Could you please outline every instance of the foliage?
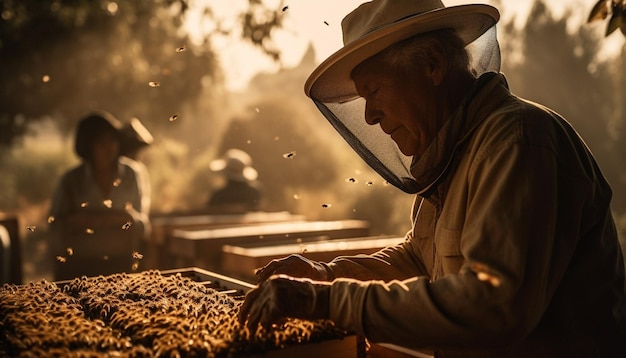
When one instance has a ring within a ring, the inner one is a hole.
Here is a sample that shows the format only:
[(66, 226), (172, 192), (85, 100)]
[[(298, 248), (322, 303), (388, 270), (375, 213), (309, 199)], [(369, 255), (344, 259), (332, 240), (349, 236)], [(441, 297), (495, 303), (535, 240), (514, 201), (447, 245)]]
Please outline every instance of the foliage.
[(598, 0), (592, 9), (589, 15), (588, 22), (593, 22), (606, 19), (610, 15), (607, 25), (605, 36), (608, 36), (619, 28), (624, 36), (626, 34), (626, 0)]
[[(522, 51), (524, 60), (518, 63), (505, 63), (503, 67), (511, 84), (511, 89), (515, 94), (548, 106), (564, 116), (577, 130), (590, 148), (613, 189), (613, 208), (617, 219), (626, 213), (626, 162), (624, 155), (626, 151), (626, 111), (623, 100), (626, 96), (626, 70), (620, 57), (613, 61), (599, 62), (596, 56), (600, 42), (597, 34), (586, 28), (580, 28), (573, 34), (567, 33), (567, 15), (560, 19), (555, 19), (542, 1), (536, 3), (532, 10), (526, 27), (522, 30), (516, 30), (512, 25), (506, 28), (507, 36), (521, 41), (521, 49), (503, 46), (504, 59), (518, 51)], [(626, 48), (623, 49), (622, 57), (626, 55)], [(622, 233), (626, 227), (621, 227)]]
[(243, 38), (250, 41), (255, 45), (262, 49), (266, 54), (272, 57), (276, 61), (280, 60), (280, 52), (272, 41), (272, 31), (276, 28), (282, 27), (282, 13), (288, 8), (283, 5), (285, 1), (281, 0), (279, 7), (282, 10), (274, 9), (270, 9), (263, 5), (263, 0), (249, 0), (249, 8), (242, 14), (243, 22)]
[(68, 150), (58, 145), (45, 144), (33, 141), (27, 140), (24, 146), (16, 146), (0, 157), (0, 189), (0, 212), (18, 210), (23, 205), (45, 202), (50, 198), (56, 184), (56, 179), (60, 177), (64, 169), (76, 164), (76, 159), (69, 155)]
[(247, 151), (252, 157), (254, 167), (259, 171), (259, 179), (263, 184), (265, 196), (264, 209), (271, 211), (286, 210), (295, 213), (301, 213), (312, 219), (331, 220), (353, 218), (369, 220), (372, 234), (384, 233), (402, 235), (410, 228), (409, 213), (413, 197), (385, 183), (374, 171), (367, 166), (332, 127), (313, 104), (302, 92), (302, 85), (315, 66), (314, 53), (309, 52), (298, 67), (282, 71), (276, 74), (262, 74), (253, 79), (245, 96), (245, 109), (226, 129), (218, 146), (216, 156), (233, 147)]
[[(222, 81), (219, 65), (210, 44), (210, 34), (204, 44), (197, 46), (191, 43), (186, 33), (181, 28), (191, 0), (118, 1), (106, 0), (59, 0), (49, 1), (27, 0), (7, 0), (0, 2), (0, 61), (3, 67), (0, 78), (0, 146), (8, 147), (24, 135), (30, 122), (45, 117), (54, 117), (64, 132), (68, 132), (83, 114), (92, 109), (106, 109), (121, 119), (127, 119), (134, 116), (146, 121), (151, 127), (161, 128), (167, 126), (168, 119), (180, 111), (183, 103), (191, 102), (203, 95), (219, 92)], [(240, 24), (249, 40), (274, 57), (278, 56), (264, 37), (270, 35), (273, 27), (281, 25), (277, 17), (265, 19), (265, 15), (272, 12), (259, 1), (251, 1), (249, 9), (242, 15)], [(215, 21), (210, 8), (205, 8), (204, 15), (210, 21)]]

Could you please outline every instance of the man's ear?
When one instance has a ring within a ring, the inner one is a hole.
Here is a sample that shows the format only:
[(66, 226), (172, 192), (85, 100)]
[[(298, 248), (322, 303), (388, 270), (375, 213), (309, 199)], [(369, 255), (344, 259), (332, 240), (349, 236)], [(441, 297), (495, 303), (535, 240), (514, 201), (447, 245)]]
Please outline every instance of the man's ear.
[(428, 71), (427, 75), (432, 81), (435, 86), (437, 86), (441, 84), (447, 72), (448, 62), (443, 45), (437, 42), (432, 44), (428, 56)]

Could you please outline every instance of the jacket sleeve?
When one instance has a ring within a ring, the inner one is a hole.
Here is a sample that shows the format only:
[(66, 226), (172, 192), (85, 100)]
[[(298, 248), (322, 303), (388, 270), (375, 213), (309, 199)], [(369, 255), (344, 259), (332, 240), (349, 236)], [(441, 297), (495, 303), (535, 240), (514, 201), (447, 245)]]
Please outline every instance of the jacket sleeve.
[[(428, 275), (423, 262), (420, 252), (416, 252), (411, 242), (413, 239), (413, 230), (410, 230), (405, 237), (405, 241), (394, 246), (385, 248), (375, 253), (369, 255), (341, 256), (336, 258), (326, 266), (330, 276), (330, 280), (337, 278), (349, 278), (361, 280), (380, 280), (385, 281), (400, 280), (412, 277)], [(413, 205), (412, 220), (414, 223), (421, 198), (416, 197)]]
[(330, 279), (341, 278), (349, 278), (361, 280), (380, 280), (385, 281), (405, 279), (411, 277), (426, 275), (426, 272), (420, 259), (412, 250), (410, 242), (412, 234), (408, 233), (404, 242), (392, 247), (385, 248), (375, 253), (368, 255), (363, 254), (352, 256), (339, 256), (326, 265), (331, 275)]
[[(331, 289), (331, 318), (340, 326), (363, 334), (374, 342), (386, 342), (414, 348), (453, 348), (484, 347), (520, 341), (537, 325), (559, 283), (576, 244), (554, 246), (558, 233), (557, 220), (560, 215), (557, 195), (559, 191), (557, 169), (559, 165), (551, 150), (522, 143), (507, 143), (475, 163), (468, 177), (467, 221), (460, 231), (460, 248), (464, 261), (459, 273), (446, 275), (434, 281), (422, 278), (385, 282), (378, 281), (358, 282), (347, 280), (334, 280)], [(571, 212), (575, 213), (582, 204), (572, 198)], [(553, 262), (557, 249), (563, 262)], [(575, 225), (571, 225), (571, 236), (577, 236)], [(400, 271), (410, 268), (409, 264), (396, 267)], [(585, 198), (587, 193), (579, 192), (578, 198)], [(403, 250), (396, 247), (393, 255)], [(542, 198), (543, 202), (537, 203), (536, 198)]]

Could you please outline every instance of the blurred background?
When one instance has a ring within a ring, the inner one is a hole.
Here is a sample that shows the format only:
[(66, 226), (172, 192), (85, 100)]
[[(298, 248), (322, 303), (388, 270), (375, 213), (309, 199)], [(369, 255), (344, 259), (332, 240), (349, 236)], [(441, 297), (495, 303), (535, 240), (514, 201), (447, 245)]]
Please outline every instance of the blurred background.
[[(154, 136), (154, 142), (140, 157), (150, 171), (153, 215), (201, 209), (221, 179), (209, 169), (209, 163), (231, 147), (248, 151), (265, 189), (264, 210), (301, 214), (312, 220), (361, 219), (370, 221), (372, 234), (402, 235), (410, 229), (409, 214), (413, 197), (385, 183), (340, 138), (303, 93), (304, 82), (316, 65), (341, 46), (341, 18), (362, 1), (344, 0), (156, 0), (152, 1), (108, 0), (3, 0), (0, 4), (0, 214), (18, 217), (22, 248), (24, 281), (47, 278), (50, 255), (47, 249), (47, 214), (51, 195), (61, 174), (79, 162), (73, 151), (74, 127), (83, 114), (93, 109), (105, 109), (123, 121), (138, 117)], [(557, 110), (575, 126), (593, 151), (614, 190), (613, 208), (624, 247), (626, 232), (626, 132), (626, 6), (623, 2), (587, 0), (484, 1), (498, 8), (503, 16), (498, 29), (503, 61), (502, 70), (507, 76), (513, 93)], [(443, 1), (448, 7), (470, 1)]]

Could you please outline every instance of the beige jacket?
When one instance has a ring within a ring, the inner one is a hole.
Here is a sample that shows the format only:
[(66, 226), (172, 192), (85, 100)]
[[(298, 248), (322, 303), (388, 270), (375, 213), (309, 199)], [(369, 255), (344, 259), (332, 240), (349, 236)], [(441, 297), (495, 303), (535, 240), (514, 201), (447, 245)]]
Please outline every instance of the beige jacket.
[[(587, 147), (565, 120), (549, 109), (516, 97), (509, 92), (504, 75), (498, 74), (483, 82), (478, 90), (468, 98), (440, 139), (443, 144), (452, 139), (456, 144), (453, 156), (437, 158), (436, 162), (446, 164), (444, 173), (435, 184), (425, 181), (413, 213), (414, 227), (403, 244), (369, 255), (337, 258), (327, 265), (333, 277), (330, 316), (338, 325), (364, 335), (374, 342), (385, 342), (418, 349), (434, 349), (436, 356), (487, 357), (610, 357), (626, 339), (617, 327), (624, 301), (624, 266), (610, 209), (611, 190)], [(420, 162), (433, 162), (431, 158), (422, 158)]]

